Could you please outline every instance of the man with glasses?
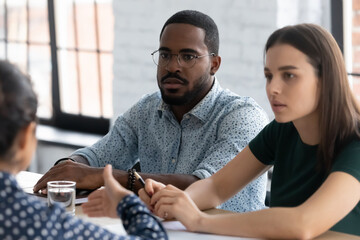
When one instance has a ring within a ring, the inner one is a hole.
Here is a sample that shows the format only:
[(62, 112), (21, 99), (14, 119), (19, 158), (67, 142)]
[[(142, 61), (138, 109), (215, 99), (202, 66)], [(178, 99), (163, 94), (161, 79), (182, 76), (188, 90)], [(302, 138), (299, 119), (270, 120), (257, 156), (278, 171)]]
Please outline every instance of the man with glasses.
[[(215, 74), (220, 67), (221, 59), (218, 55), (219, 45), (218, 27), (210, 17), (197, 11), (185, 10), (175, 14), (167, 20), (160, 33), (160, 47), (151, 54), (157, 68), (157, 81), (160, 91), (144, 97), (124, 114), (120, 115), (107, 135), (92, 146), (77, 150), (67, 159), (71, 159), (55, 165), (35, 186), (35, 191), (45, 188), (47, 180), (64, 179), (76, 181), (79, 189), (94, 189), (103, 185), (102, 170), (106, 164), (112, 164), (114, 168), (114, 175), (121, 184), (136, 192), (142, 186), (136, 181), (133, 170), (128, 171), (136, 162), (140, 163), (141, 175), (144, 179), (149, 178), (184, 189), (197, 180), (209, 177), (220, 169), (243, 149), (249, 142), (269, 122), (265, 113), (250, 97), (242, 97), (221, 88)], [(266, 187), (266, 176), (264, 175), (254, 181), (227, 202), (220, 207), (224, 209), (240, 212), (258, 210), (264, 206)]]

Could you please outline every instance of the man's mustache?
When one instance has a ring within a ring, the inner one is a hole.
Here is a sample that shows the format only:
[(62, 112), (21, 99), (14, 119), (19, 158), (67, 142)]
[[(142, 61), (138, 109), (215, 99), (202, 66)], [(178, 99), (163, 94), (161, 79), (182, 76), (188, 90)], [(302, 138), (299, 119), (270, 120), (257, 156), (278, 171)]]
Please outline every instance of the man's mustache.
[(166, 79), (171, 78), (175, 78), (179, 80), (184, 84), (188, 84), (188, 80), (185, 79), (181, 77), (176, 73), (168, 73), (168, 74), (161, 78), (161, 83), (163, 83)]

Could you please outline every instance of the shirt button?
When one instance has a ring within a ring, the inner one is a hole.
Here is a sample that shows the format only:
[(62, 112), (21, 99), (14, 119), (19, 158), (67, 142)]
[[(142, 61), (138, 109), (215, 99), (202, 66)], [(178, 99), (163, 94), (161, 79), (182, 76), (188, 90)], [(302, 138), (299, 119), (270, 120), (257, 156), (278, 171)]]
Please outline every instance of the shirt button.
[(176, 161), (176, 159), (172, 159), (172, 163), (175, 163)]

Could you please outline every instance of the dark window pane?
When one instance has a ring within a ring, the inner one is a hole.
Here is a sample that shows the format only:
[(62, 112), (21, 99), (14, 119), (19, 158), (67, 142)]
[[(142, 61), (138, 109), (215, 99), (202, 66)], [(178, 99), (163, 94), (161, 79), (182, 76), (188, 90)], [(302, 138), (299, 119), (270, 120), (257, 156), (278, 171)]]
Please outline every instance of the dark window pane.
[(77, 24), (76, 25), (77, 29), (78, 47), (81, 49), (89, 49), (93, 50), (96, 49), (96, 44), (95, 40), (96, 40), (95, 30), (94, 7), (93, 1), (86, 1), (88, 2), (81, 1), (77, 1), (76, 8), (76, 20)]
[(29, 3), (30, 8), (29, 15), (29, 40), (31, 41), (43, 43), (49, 43), (49, 30), (48, 19), (47, 4), (47, 0), (30, 0)]
[(38, 113), (38, 117), (43, 118), (51, 118), (52, 114), (52, 110), (51, 85), (51, 72), (52, 68), (51, 67), (50, 47), (46, 46), (30, 45), (29, 48), (29, 73), (33, 82), (36, 93), (37, 91), (39, 102)]
[(100, 55), (101, 63), (101, 69), (102, 89), (102, 93), (103, 113), (105, 118), (111, 118), (113, 114), (112, 93), (113, 68), (113, 55), (111, 54), (102, 54)]
[(65, 113), (78, 114), (80, 113), (79, 100), (79, 88), (78, 84), (76, 58), (75, 52), (71, 51), (64, 51), (60, 50), (57, 52), (58, 56), (59, 83), (60, 89), (60, 94), (61, 110), (65, 112)]
[(17, 0), (15, 1), (7, 1), (8, 11), (8, 39), (11, 41), (18, 41), (25, 42), (27, 39), (27, 23), (26, 19), (27, 15), (26, 10), (26, 0)]
[(63, 48), (75, 48), (74, 25), (74, 21), (73, 8), (72, 1), (68, 0), (69, 1), (60, 0), (56, 0), (54, 1), (55, 7), (55, 14), (56, 20), (55, 18), (56, 26), (56, 39), (58, 47)]
[(95, 53), (81, 52), (83, 53), (79, 53), (80, 72), (81, 72), (80, 76), (81, 82), (81, 98), (82, 106), (81, 113), (88, 116), (101, 117), (101, 112), (100, 105), (101, 103), (100, 98), (99, 79), (97, 57)]

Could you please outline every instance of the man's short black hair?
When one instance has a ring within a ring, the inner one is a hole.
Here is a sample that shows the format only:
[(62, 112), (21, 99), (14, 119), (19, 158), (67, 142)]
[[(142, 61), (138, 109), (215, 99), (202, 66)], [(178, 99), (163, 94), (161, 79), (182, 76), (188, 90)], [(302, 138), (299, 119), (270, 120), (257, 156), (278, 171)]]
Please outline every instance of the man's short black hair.
[(171, 16), (165, 23), (161, 31), (160, 35), (160, 39), (166, 26), (170, 24), (177, 23), (181, 23), (188, 24), (204, 29), (205, 33), (205, 37), (204, 42), (208, 48), (209, 53), (214, 53), (218, 56), (219, 46), (219, 35), (217, 26), (211, 17), (205, 14), (198, 11), (192, 10), (184, 10), (179, 12), (178, 12)]

